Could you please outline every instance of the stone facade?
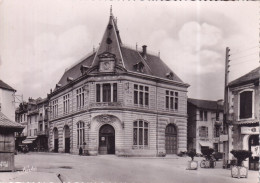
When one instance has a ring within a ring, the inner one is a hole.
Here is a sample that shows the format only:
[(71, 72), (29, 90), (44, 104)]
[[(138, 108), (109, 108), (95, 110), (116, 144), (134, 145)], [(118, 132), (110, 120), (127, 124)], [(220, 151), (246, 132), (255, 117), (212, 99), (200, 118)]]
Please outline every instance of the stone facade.
[[(78, 153), (82, 150), (92, 155), (108, 153), (125, 156), (154, 156), (169, 152), (175, 154), (181, 151), (186, 151), (187, 143), (187, 89), (189, 85), (184, 83), (165, 65), (159, 64), (163, 62), (156, 56), (148, 54), (145, 46), (142, 53), (122, 46), (117, 26), (111, 14), (108, 25), (99, 49), (80, 63), (69, 69), (63, 76), (53, 92), (49, 94), (49, 99), (51, 112), (49, 125), (50, 127), (49, 146), (51, 151)], [(166, 135), (165, 131), (168, 125), (173, 123), (172, 134)], [(151, 63), (155, 58), (158, 63)], [(154, 64), (161, 65), (161, 69)], [(69, 135), (65, 136), (69, 129)]]
[[(260, 66), (254, 70), (243, 76), (229, 83), (229, 119), (229, 134), (230, 138), (229, 151), (233, 149), (240, 150), (238, 149), (249, 150), (253, 152), (253, 157), (244, 162), (244, 165), (249, 167), (249, 169), (255, 170), (259, 170), (259, 139), (259, 132), (260, 98), (259, 76)], [(232, 159), (232, 153), (228, 156)]]

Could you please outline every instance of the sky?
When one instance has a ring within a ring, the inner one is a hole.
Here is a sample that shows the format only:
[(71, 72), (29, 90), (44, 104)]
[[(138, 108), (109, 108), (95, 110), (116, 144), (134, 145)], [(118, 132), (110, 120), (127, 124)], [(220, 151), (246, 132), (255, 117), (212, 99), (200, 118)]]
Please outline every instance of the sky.
[(66, 69), (97, 48), (100, 43), (109, 19), (110, 8), (112, 4), (113, 14), (117, 18), (117, 22), (123, 44), (135, 48), (137, 44), (140, 49), (142, 45), (147, 45), (148, 52), (155, 54), (159, 53), (162, 60), (186, 83), (190, 84), (187, 97), (210, 100), (223, 99), (224, 91), (224, 77), (225, 53), (226, 47), (230, 47), (230, 63), (229, 82), (245, 74), (259, 66), (259, 2), (236, 1), (232, 2), (194, 2), (180, 1), (176, 2), (128, 1), (52, 0), (0, 0), (0, 79), (7, 83), (17, 90), (16, 95), (23, 95), (23, 101), (31, 97), (36, 98), (40, 97), (44, 98), (58, 82)]

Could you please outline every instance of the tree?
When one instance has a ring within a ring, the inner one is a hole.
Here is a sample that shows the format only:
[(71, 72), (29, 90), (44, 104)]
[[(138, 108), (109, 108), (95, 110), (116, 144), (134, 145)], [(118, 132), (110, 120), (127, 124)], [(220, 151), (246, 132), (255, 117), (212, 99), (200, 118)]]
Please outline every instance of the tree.
[(237, 160), (237, 166), (242, 166), (242, 162), (246, 159), (252, 156), (252, 152), (251, 151), (243, 150), (232, 150), (231, 152), (233, 155)]

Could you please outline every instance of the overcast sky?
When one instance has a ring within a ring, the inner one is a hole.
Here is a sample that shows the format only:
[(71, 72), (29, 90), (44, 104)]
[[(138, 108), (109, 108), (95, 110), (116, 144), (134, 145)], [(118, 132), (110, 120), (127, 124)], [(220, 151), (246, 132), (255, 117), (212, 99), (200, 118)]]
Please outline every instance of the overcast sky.
[(17, 94), (22, 94), (27, 101), (29, 97), (37, 98), (46, 96), (59, 80), (67, 68), (93, 50), (93, 46), (97, 47), (101, 40), (108, 22), (110, 5), (113, 5), (113, 15), (118, 18), (118, 25), (123, 44), (135, 47), (136, 43), (140, 46), (147, 44), (147, 50), (156, 54), (160, 51), (160, 56), (167, 65), (185, 82), (191, 85), (188, 90), (188, 96), (194, 98), (215, 100), (223, 98), (225, 50), (227, 46), (231, 48), (230, 79), (231, 81), (259, 66), (259, 2), (133, 2), (70, 0), (0, 0), (0, 79), (17, 89)]

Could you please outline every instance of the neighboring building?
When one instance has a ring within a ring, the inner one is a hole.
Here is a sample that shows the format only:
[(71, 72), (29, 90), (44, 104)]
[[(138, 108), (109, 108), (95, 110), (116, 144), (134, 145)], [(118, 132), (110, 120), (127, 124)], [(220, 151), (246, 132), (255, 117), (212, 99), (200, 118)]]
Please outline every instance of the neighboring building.
[(29, 150), (34, 151), (48, 151), (48, 108), (49, 106), (47, 98), (43, 99), (40, 98), (36, 99), (29, 98), (28, 102), (24, 102), (20, 104), (16, 111), (16, 121), (20, 123), (21, 124), (26, 126), (22, 133), (16, 134), (16, 148), (18, 148), (18, 146), (23, 144), (27, 144), (29, 148)]
[(12, 121), (15, 121), (15, 94), (16, 90), (12, 88), (12, 87), (5, 83), (1, 80), (0, 81), (0, 112), (2, 112), (6, 117)]
[(0, 171), (14, 171), (15, 169), (14, 163), (15, 143), (15, 132), (20, 132), (22, 131), (24, 127), (21, 125), (9, 119), (1, 112), (0, 113), (0, 162), (1, 166), (0, 167)]
[(260, 104), (260, 89), (259, 84), (260, 70), (260, 66), (245, 75), (229, 83), (228, 87), (230, 92), (229, 95), (229, 118), (228, 120), (230, 123), (229, 133), (231, 138), (229, 140), (229, 152), (233, 149), (238, 149), (251, 150), (254, 156), (248, 160), (245, 164), (247, 166), (252, 170), (259, 170), (259, 136)]
[(79, 153), (80, 147), (88, 151), (90, 155), (107, 154), (142, 156), (155, 156), (162, 153), (171, 154), (177, 154), (178, 152), (187, 150), (187, 89), (189, 85), (185, 83), (171, 70), (165, 64), (159, 57), (148, 53), (145, 45), (142, 51), (126, 47), (122, 43), (116, 21), (111, 13), (103, 38), (97, 51), (91, 54), (84, 59), (77, 63), (66, 71), (56, 86), (55, 90), (49, 94), (49, 98), (51, 113), (49, 122), (50, 130), (50, 150), (56, 152)]
[(28, 104), (27, 102), (23, 102), (21, 103), (20, 103), (15, 112), (16, 119), (15, 121), (20, 124), (24, 126), (23, 132), (22, 130), (20, 133), (16, 133), (15, 136), (15, 148), (20, 151), (19, 146), (22, 145), (22, 141), (26, 139), (27, 135), (27, 129), (28, 123), (27, 119), (28, 109)]
[(193, 99), (189, 98), (188, 101), (188, 149), (196, 149), (196, 153), (201, 153), (201, 150), (207, 148), (213, 148), (217, 152), (223, 152), (223, 144), (220, 140), (220, 134), (222, 133), (223, 121), (223, 100), (215, 101), (205, 100)]

